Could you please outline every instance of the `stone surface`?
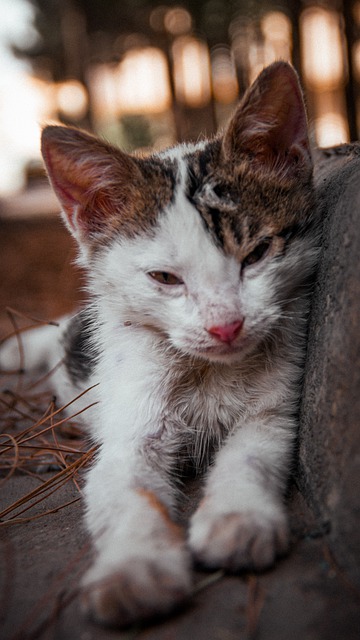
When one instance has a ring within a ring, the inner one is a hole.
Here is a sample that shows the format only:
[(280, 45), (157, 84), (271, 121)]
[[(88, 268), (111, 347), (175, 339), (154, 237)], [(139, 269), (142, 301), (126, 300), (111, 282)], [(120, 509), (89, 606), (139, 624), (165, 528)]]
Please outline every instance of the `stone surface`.
[[(0, 636), (2, 640), (127, 640), (287, 640), (332, 640), (339, 638), (358, 640), (360, 620), (360, 597), (348, 583), (347, 578), (332, 559), (325, 540), (316, 529), (312, 516), (298, 492), (294, 490), (288, 500), (291, 517), (292, 544), (289, 556), (278, 562), (274, 569), (261, 574), (248, 573), (236, 576), (196, 573), (196, 588), (192, 598), (182, 610), (166, 619), (154, 621), (150, 624), (119, 631), (103, 628), (91, 623), (82, 613), (79, 582), (90, 558), (89, 541), (83, 529), (82, 508), (81, 502), (77, 502), (46, 516), (46, 510), (68, 503), (80, 494), (70, 481), (45, 501), (34, 506), (27, 516), (43, 516), (23, 524), (0, 523)], [(35, 479), (16, 476), (9, 480), (0, 494), (0, 511), (34, 487), (36, 483)]]
[(324, 218), (322, 252), (314, 291), (301, 415), (299, 480), (301, 488), (318, 518), (318, 526), (328, 533), (328, 541), (335, 558), (354, 583), (360, 586), (360, 325), (360, 145), (347, 145), (320, 155), (316, 177), (319, 204)]

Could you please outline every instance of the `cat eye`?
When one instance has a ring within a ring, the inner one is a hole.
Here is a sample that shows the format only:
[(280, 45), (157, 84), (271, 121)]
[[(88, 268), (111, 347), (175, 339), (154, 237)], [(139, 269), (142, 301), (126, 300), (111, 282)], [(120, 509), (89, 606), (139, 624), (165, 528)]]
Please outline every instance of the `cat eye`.
[(183, 284), (183, 281), (179, 278), (173, 274), (171, 273), (160, 271), (153, 271), (148, 273), (149, 276), (153, 279), (162, 284), (169, 285), (179, 285)]
[(266, 256), (269, 250), (271, 243), (271, 238), (266, 238), (255, 247), (255, 249), (251, 252), (246, 257), (242, 262), (242, 267), (245, 268), (254, 264), (258, 262)]
[(218, 183), (220, 184), (216, 184), (213, 188), (213, 190), (216, 196), (221, 199), (225, 197), (229, 194), (229, 188), (227, 185)]

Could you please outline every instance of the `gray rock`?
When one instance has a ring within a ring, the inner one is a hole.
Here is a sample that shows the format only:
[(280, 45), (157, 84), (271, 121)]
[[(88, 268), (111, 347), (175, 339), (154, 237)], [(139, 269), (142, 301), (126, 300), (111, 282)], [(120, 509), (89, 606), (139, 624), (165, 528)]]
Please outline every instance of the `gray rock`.
[(298, 480), (307, 501), (317, 516), (319, 532), (328, 532), (327, 541), (332, 557), (355, 585), (360, 586), (360, 206), (360, 143), (317, 152), (315, 174), (319, 206), (324, 219), (323, 230), (322, 252), (313, 296), (301, 413)]

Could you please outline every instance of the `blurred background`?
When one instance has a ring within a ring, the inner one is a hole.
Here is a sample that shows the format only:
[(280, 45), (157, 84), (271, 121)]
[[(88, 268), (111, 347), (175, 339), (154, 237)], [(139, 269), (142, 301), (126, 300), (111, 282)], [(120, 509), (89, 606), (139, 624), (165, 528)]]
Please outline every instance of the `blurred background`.
[(73, 251), (68, 238), (55, 216), (58, 206), (46, 183), (39, 153), (40, 128), (46, 123), (63, 122), (93, 131), (126, 150), (163, 148), (177, 141), (194, 140), (202, 134), (211, 135), (226, 121), (240, 97), (262, 68), (276, 59), (290, 60), (299, 72), (306, 94), (312, 136), (316, 145), (327, 146), (358, 139), (360, 123), (360, 0), (169, 0), (0, 0), (0, 281), (0, 307), (12, 304), (52, 316), (71, 306), (78, 295), (78, 282), (71, 266)]

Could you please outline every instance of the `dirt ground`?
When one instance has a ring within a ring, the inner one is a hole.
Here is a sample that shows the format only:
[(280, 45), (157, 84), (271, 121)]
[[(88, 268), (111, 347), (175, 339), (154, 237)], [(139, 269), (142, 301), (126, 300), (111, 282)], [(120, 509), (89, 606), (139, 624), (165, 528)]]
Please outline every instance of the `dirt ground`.
[[(195, 573), (195, 593), (183, 610), (168, 619), (120, 632), (96, 627), (83, 616), (78, 588), (79, 580), (91, 556), (90, 545), (82, 524), (82, 504), (77, 486), (70, 480), (57, 491), (33, 507), (30, 514), (36, 518), (22, 523), (11, 523), (5, 515), (0, 522), (0, 639), (5, 640), (109, 640), (114, 638), (148, 640), (307, 640), (357, 640), (360, 636), (360, 594), (332, 557), (327, 545), (325, 523), (317, 522), (294, 485), (288, 499), (291, 516), (292, 543), (289, 556), (279, 561), (274, 569), (265, 573), (225, 576), (221, 574)], [(61, 223), (51, 217), (32, 221), (0, 221), (0, 332), (4, 335), (12, 328), (4, 308), (8, 306), (37, 317), (51, 319), (73, 308), (81, 294), (81, 274), (73, 267), (74, 249), (72, 241)], [(1, 511), (50, 477), (47, 473), (38, 478), (15, 474), (1, 486), (0, 504)], [(198, 493), (198, 486), (191, 484), (188, 492), (189, 500), (183, 516), (185, 521)], [(8, 381), (0, 380), (1, 391)]]

